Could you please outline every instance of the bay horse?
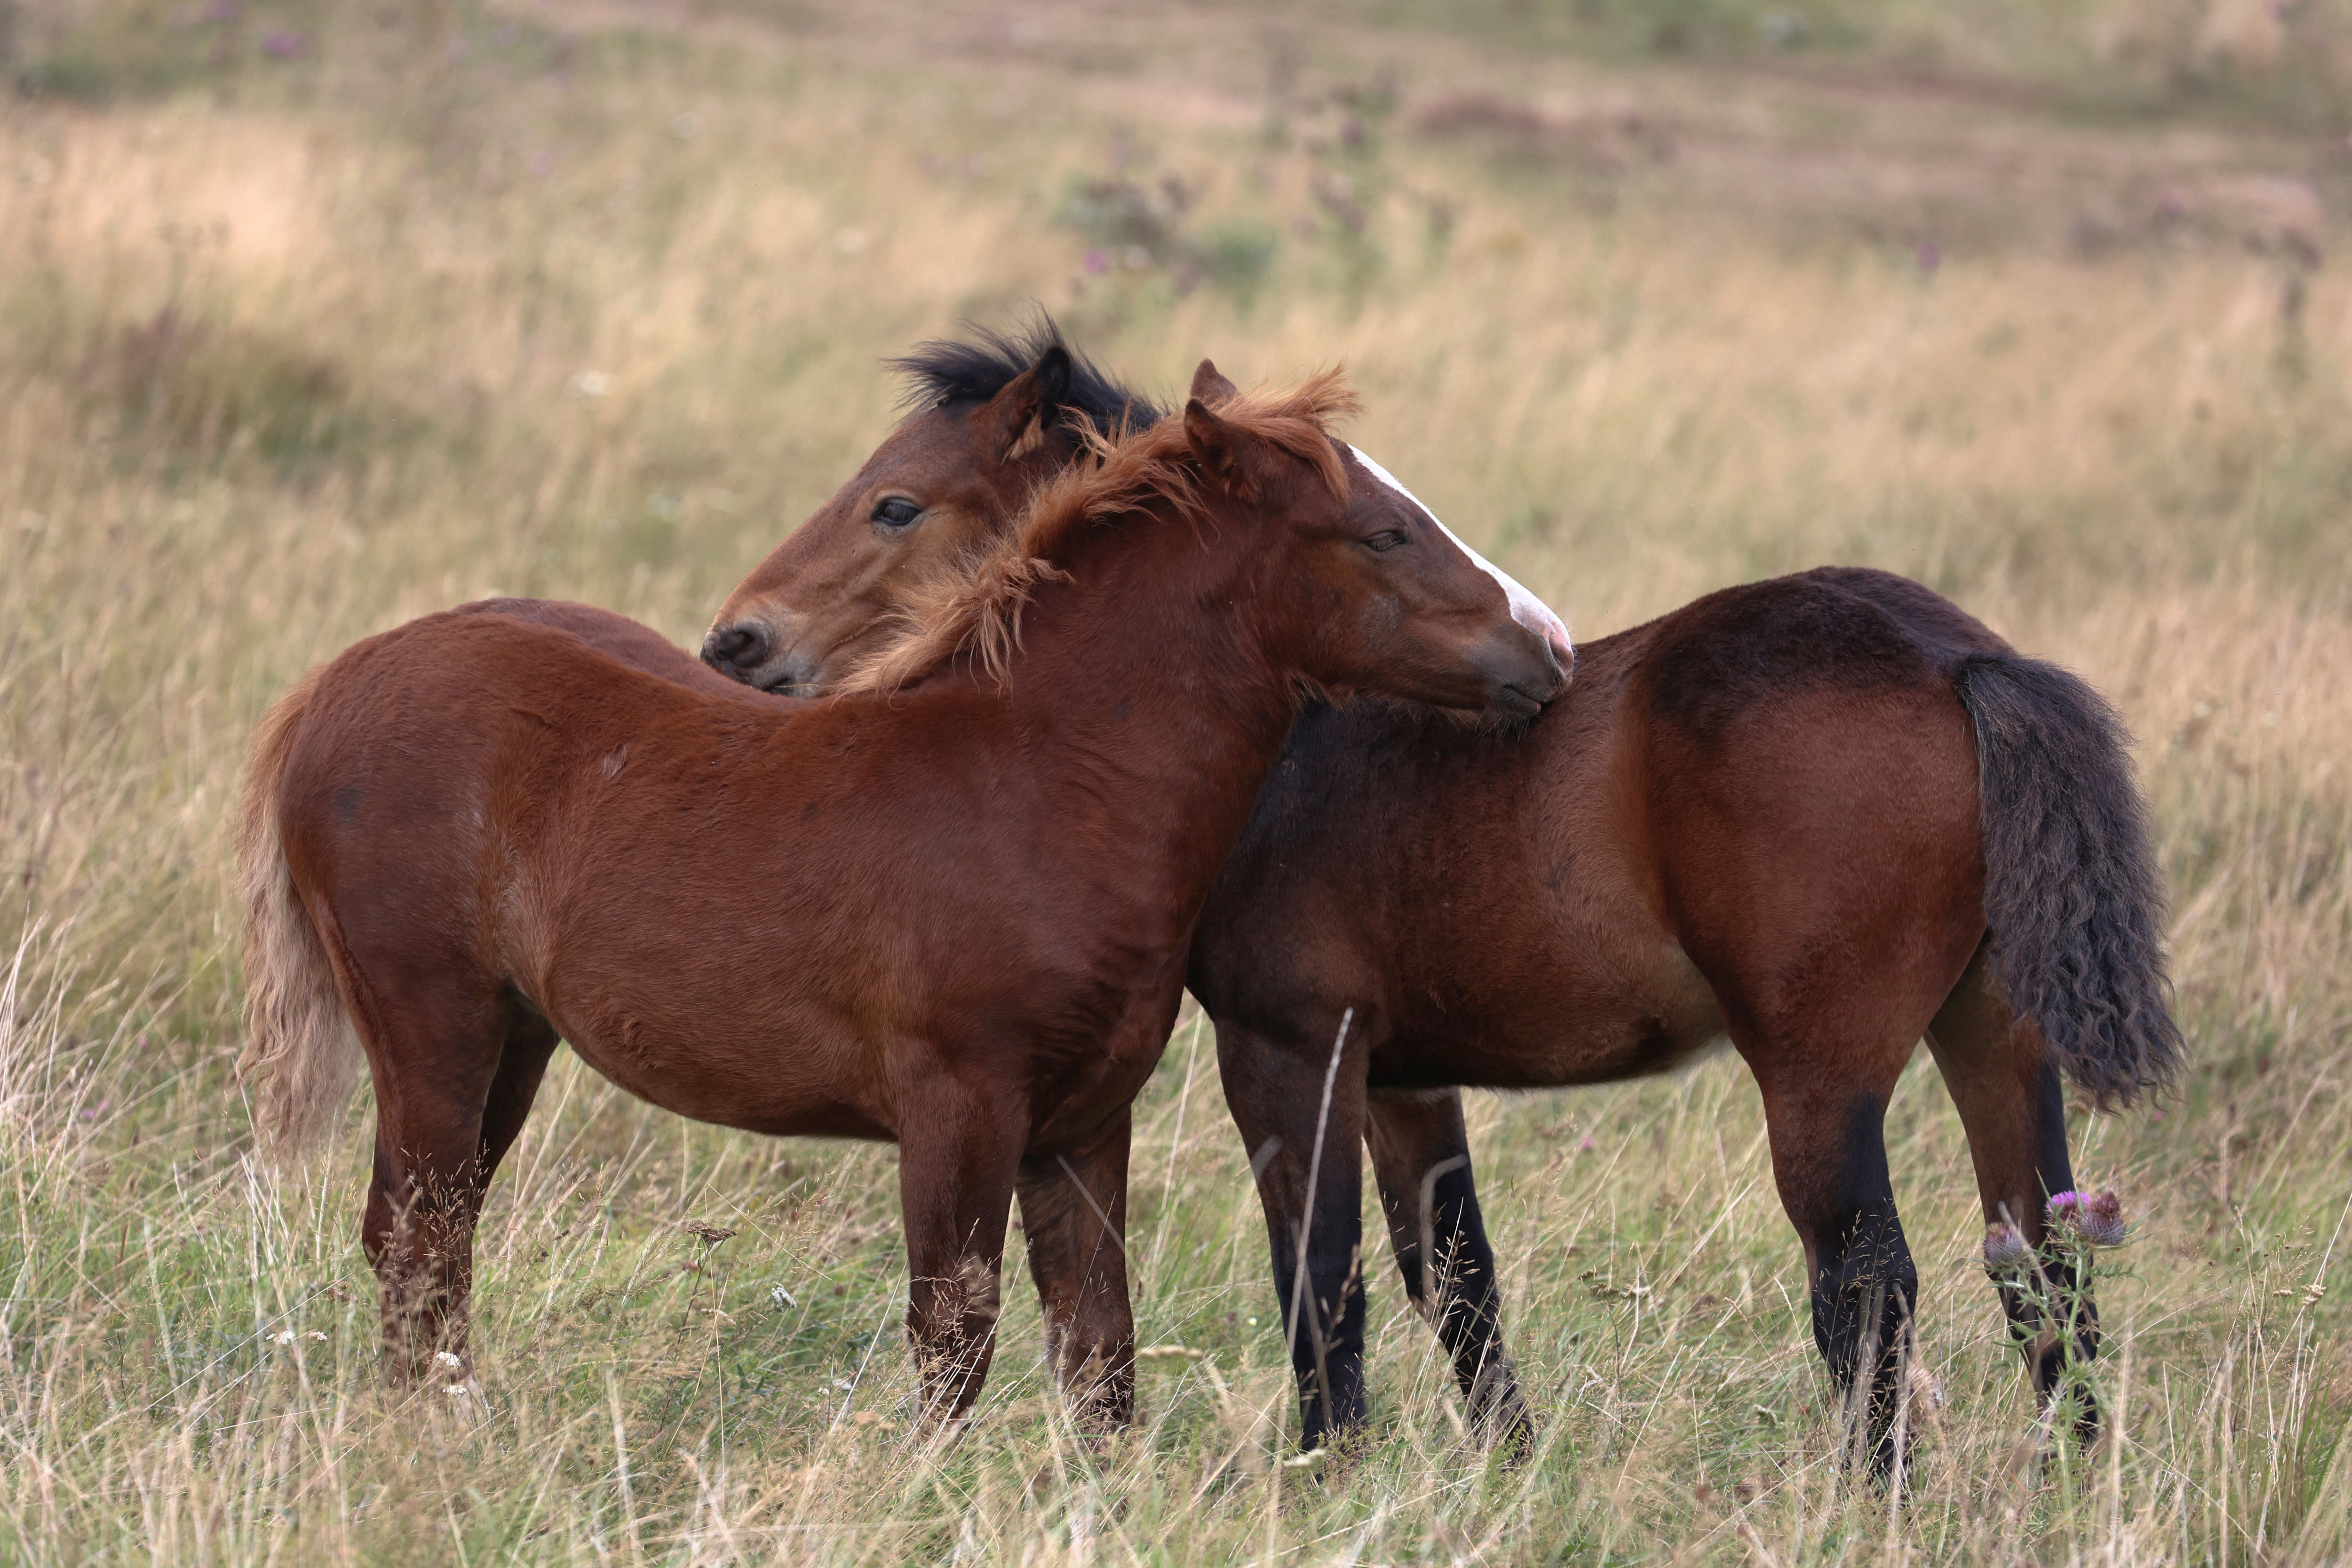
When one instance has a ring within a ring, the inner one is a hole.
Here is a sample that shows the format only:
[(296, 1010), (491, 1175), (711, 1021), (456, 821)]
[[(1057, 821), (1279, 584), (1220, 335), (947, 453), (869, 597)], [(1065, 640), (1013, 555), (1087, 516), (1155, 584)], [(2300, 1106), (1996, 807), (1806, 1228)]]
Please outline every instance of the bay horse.
[[(1873, 1469), (1892, 1469), (1900, 1360), (1919, 1284), (1896, 1211), (1881, 1126), (1895, 1083), (1924, 1036), (1960, 1114), (1988, 1225), (2049, 1247), (2048, 1200), (2071, 1191), (2062, 1076), (2102, 1103), (2127, 1103), (2174, 1078), (2182, 1049), (2168, 1005), (2160, 879), (2118, 716), (2077, 677), (2019, 653), (1937, 594), (1881, 571), (1824, 569), (1717, 592), (1644, 626), (1581, 646), (1571, 690), (1508, 742), (1450, 731), (1381, 704), (1305, 711), (1201, 918), (1187, 982), (1214, 1023), (1227, 1100), (1255, 1159), (1286, 1321), (1302, 1322), (1296, 1356), (1309, 1441), (1364, 1418), (1357, 1130), (1370, 1137), (1400, 1263), (1454, 1276), (1444, 1332), (1480, 1419), (1516, 1437), (1527, 1422), (1499, 1333), (1496, 1268), (1475, 1194), (1456, 1086), (1526, 1089), (1612, 1081), (1674, 1069), (1727, 1036), (1761, 1089), (1776, 1186), (1805, 1251), (1815, 1341), (1842, 1398), (1864, 1419)], [(2055, 1397), (2068, 1352), (2088, 1360), (2098, 1342), (2086, 1278), (2074, 1345), (2063, 1345), (2028, 1294), (2000, 1290), (2043, 1401)], [(1352, 1009), (1319, 1169), (1308, 1176), (1336, 1023)], [(2097, 1410), (2085, 1391), (2076, 1434), (2096, 1436)], [(1398, 1204), (1415, 1172), (1426, 1195)]]
[[(1223, 1087), (1256, 1171), (1301, 1397), (1304, 1446), (1363, 1420), (1359, 1134), (1367, 1142), (1407, 1293), (1444, 1342), (1481, 1431), (1517, 1446), (1530, 1425), (1500, 1332), (1496, 1267), (1477, 1202), (1457, 1086), (1527, 1088), (1611, 1080), (1671, 1069), (1727, 1036), (1763, 1089), (1777, 1186), (1806, 1251), (1816, 1342), (1843, 1398), (1860, 1383), (1874, 1466), (1887, 1468), (1901, 1326), (1916, 1305), (1916, 1278), (1896, 1215), (1879, 1125), (1895, 1079), (1924, 1035), (1961, 1114), (1989, 1225), (2016, 1225), (2037, 1251), (2049, 1242), (2046, 1200), (2069, 1189), (2062, 1073), (2105, 1102), (2126, 1103), (2174, 1076), (2181, 1045), (2167, 1006), (2160, 883), (2120, 721), (2079, 679), (2018, 652), (1937, 594), (1885, 572), (1832, 569), (1730, 589), (1585, 649), (1577, 681), (1521, 739), (1464, 733), (1397, 709), (1308, 705), (1202, 917), (1189, 981), (1216, 1026)], [(2041, 1396), (2053, 1398), (2067, 1352), (2029, 1299), (2002, 1289)], [(772, 561), (730, 596), (711, 634), (762, 614), (794, 584)], [(1346, 1016), (1350, 1027), (1323, 1119), (1334, 1032)], [(2088, 1301), (2074, 1354), (2097, 1348)], [(2096, 1434), (2096, 1406), (2084, 1405), (2077, 1433)], [(1420, 515), (1427, 510), (1359, 453)]]
[(717, 691), (636, 668), (560, 626), (478, 608), (428, 616), (357, 644), (281, 699), (259, 729), (239, 834), (258, 1123), (285, 1150), (329, 1121), (363, 1059), (377, 1089), (375, 1157), (362, 1240), (379, 1279), (387, 1365), (401, 1379), (464, 1352), (473, 1224), (559, 1037), (617, 1085), (684, 1115), (756, 1131), (896, 1140), (910, 1279), (908, 1321), (929, 1416), (961, 1417), (977, 1396), (992, 1352), (1006, 1214), (1013, 1193), (1092, 1215), (1066, 1226), (1083, 1292), (1049, 1331), (1057, 1376), (1088, 1424), (1121, 1425), (1132, 1415), (1132, 1331), (1120, 1248), (1130, 1100), (1160, 1056), (1180, 998), (1192, 921), (1308, 689), (1418, 700), (1491, 721), (1525, 722), (1564, 682), (1555, 654), (1470, 557), (1356, 462), (1326, 426), (1355, 405), (1335, 372), (1284, 394), (1188, 403), (1181, 419), (1087, 443), (1097, 459), (1045, 482), (1016, 528), (925, 591), (908, 623), (820, 701)]

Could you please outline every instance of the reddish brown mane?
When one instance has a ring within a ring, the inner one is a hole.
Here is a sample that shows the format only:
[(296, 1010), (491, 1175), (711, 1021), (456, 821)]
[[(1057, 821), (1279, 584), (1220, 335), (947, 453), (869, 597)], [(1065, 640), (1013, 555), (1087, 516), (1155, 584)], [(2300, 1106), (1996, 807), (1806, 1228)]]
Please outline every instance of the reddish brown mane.
[[(1066, 575), (1055, 563), (1081, 526), (1130, 511), (1155, 500), (1167, 500), (1183, 516), (1197, 517), (1204, 507), (1182, 420), (1169, 419), (1143, 428), (1082, 433), (1097, 462), (1067, 469), (1039, 486), (1020, 525), (985, 551), (967, 557), (952, 576), (908, 589), (899, 605), (906, 629), (849, 676), (842, 691), (889, 691), (967, 653), (988, 674), (1000, 678), (1020, 643), (1022, 613), (1039, 584)], [(1286, 390), (1245, 392), (1217, 405), (1217, 414), (1234, 428), (1311, 466), (1336, 497), (1347, 495), (1346, 474), (1327, 423), (1359, 411), (1360, 403), (1336, 366)]]

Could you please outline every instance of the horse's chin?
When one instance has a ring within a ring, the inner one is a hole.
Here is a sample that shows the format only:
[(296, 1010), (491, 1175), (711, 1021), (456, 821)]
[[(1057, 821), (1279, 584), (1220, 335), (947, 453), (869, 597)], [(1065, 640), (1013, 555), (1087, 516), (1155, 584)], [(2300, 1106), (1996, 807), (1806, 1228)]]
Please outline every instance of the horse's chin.
[(1450, 707), (1392, 695), (1331, 689), (1302, 679), (1296, 684), (1302, 707), (1318, 703), (1336, 711), (1368, 710), (1390, 716), (1396, 722), (1423, 724), (1457, 732), (1514, 736), (1530, 730), (1548, 705), (1515, 692), (1519, 700), (1507, 705), (1493, 703), (1478, 708)]
[(1545, 700), (1514, 686), (1505, 686), (1496, 694), (1485, 711), (1485, 727), (1507, 731), (1522, 730), (1541, 713)]

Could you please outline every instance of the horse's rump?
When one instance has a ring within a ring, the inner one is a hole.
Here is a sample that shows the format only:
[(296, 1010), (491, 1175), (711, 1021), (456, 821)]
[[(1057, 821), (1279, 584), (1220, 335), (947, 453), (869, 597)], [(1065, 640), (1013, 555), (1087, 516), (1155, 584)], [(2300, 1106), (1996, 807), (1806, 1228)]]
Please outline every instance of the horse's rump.
[(1737, 732), (1743, 750), (1787, 721), (1790, 704), (1808, 693), (1837, 693), (1832, 722), (1859, 766), (1884, 735), (1858, 723), (1868, 693), (1906, 693), (1931, 711), (1948, 702), (1972, 737), (1978, 799), (1974, 830), (1983, 864), (1983, 914), (1992, 939), (1991, 965), (2011, 1008), (2033, 1024), (2069, 1077), (2101, 1102), (2126, 1103), (2171, 1079), (2181, 1054), (2163, 954), (2161, 879), (2120, 715), (2075, 675), (2023, 655), (1948, 600), (1909, 579), (1866, 569), (1832, 568), (1721, 592), (1652, 625), (1664, 635), (1651, 658), (1650, 711), (1706, 753), (1731, 760), (1725, 742)]

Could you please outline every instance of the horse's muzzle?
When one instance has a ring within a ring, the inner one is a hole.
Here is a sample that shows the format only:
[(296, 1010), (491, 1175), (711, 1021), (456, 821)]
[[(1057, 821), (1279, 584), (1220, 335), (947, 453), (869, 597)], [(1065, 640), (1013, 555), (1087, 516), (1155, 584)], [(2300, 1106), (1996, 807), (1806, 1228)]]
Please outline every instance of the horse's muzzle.
[(700, 657), (709, 667), (736, 680), (751, 684), (754, 673), (769, 658), (769, 641), (763, 630), (752, 623), (739, 623), (734, 626), (712, 628), (702, 645)]

